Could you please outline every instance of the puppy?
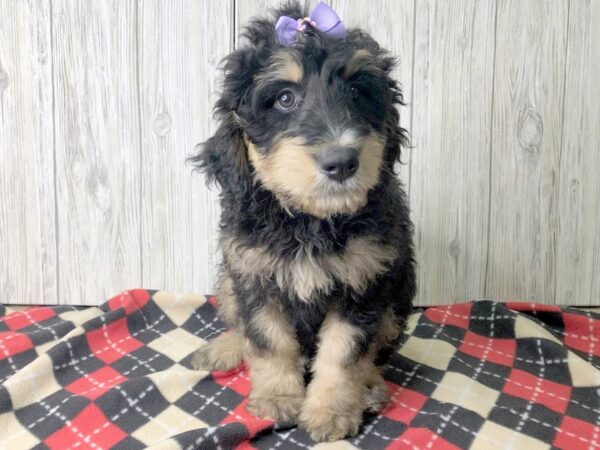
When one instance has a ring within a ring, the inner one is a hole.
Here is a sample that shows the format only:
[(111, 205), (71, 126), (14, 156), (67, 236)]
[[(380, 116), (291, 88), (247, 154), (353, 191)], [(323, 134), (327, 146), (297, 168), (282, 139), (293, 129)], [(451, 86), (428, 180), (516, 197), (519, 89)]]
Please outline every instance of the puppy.
[[(316, 441), (335, 440), (358, 433), (364, 411), (377, 411), (385, 405), (388, 393), (379, 369), (396, 345), (405, 324), (416, 289), (411, 226), (405, 193), (393, 170), (407, 135), (399, 125), (397, 106), (403, 102), (398, 84), (389, 76), (395, 60), (364, 31), (355, 28), (334, 36), (319, 27), (295, 1), (274, 12), (274, 19), (255, 19), (244, 29), (248, 44), (225, 58), (223, 92), (215, 107), (219, 126), (214, 136), (201, 145), (192, 160), (220, 189), (220, 245), (223, 255), (219, 286), (219, 314), (232, 329), (199, 349), (192, 360), (195, 367), (210, 370), (229, 370), (245, 359), (249, 364), (252, 387), (247, 407), (257, 416), (299, 423)], [(300, 19), (290, 42), (275, 29), (278, 17)]]

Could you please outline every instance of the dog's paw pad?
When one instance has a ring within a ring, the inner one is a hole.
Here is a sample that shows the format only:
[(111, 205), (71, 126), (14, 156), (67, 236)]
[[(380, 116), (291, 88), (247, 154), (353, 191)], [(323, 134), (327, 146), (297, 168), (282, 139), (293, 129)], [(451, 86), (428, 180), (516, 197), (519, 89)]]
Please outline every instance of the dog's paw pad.
[(265, 398), (254, 398), (251, 396), (248, 402), (247, 409), (255, 415), (259, 417), (273, 419), (279, 421), (295, 421), (297, 417), (304, 399), (302, 396), (277, 396)]

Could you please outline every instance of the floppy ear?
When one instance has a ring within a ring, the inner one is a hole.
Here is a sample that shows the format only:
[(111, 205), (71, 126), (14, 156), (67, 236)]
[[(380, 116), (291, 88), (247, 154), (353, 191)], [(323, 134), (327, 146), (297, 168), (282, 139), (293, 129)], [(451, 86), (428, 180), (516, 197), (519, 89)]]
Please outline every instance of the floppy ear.
[(219, 122), (219, 126), (213, 137), (195, 147), (197, 154), (187, 159), (207, 175), (207, 182), (216, 182), (223, 190), (238, 189), (244, 186), (249, 178), (249, 169), (246, 146), (243, 137), (243, 131), (237, 111), (244, 107), (253, 82), (253, 75), (259, 67), (253, 49), (245, 48), (236, 51), (227, 56), (223, 61), (223, 91), (215, 106), (215, 116)]
[(409, 141), (407, 130), (400, 126), (400, 115), (396, 105), (404, 105), (401, 91), (396, 82), (390, 79), (390, 87), (392, 94), (392, 100), (389, 106), (389, 110), (386, 116), (386, 123), (385, 125), (387, 137), (387, 162), (392, 171), (396, 162), (402, 163), (401, 156), (401, 148), (407, 146)]
[(385, 162), (389, 170), (394, 174), (394, 166), (396, 162), (403, 163), (401, 158), (402, 154), (402, 147), (409, 147), (409, 139), (407, 130), (400, 126), (400, 115), (398, 107), (405, 105), (401, 88), (398, 82), (392, 78), (390, 73), (395, 63), (394, 59), (386, 56), (383, 59), (385, 66), (384, 70), (389, 88), (389, 97), (388, 110), (386, 114), (385, 125), (386, 143)]
[[(236, 191), (246, 188), (250, 180), (250, 169), (242, 124), (243, 118), (247, 116), (251, 108), (249, 102), (254, 76), (266, 63), (274, 48), (281, 45), (276, 41), (275, 22), (271, 19), (253, 19), (241, 34), (249, 41), (250, 46), (239, 48), (222, 60), (223, 78), (223, 88), (221, 96), (215, 105), (215, 116), (220, 123), (216, 133), (207, 141), (196, 146), (196, 154), (187, 159), (207, 175), (207, 182), (216, 182), (223, 190)], [(272, 10), (275, 20), (282, 15), (289, 15), (293, 17), (304, 17), (308, 14), (297, 0), (288, 0), (277, 10)]]
[(348, 33), (346, 41), (354, 45), (358, 49), (365, 49), (369, 54), (374, 56), (374, 63), (383, 73), (385, 78), (383, 82), (387, 83), (388, 95), (389, 100), (384, 122), (386, 143), (385, 160), (385, 165), (393, 173), (395, 162), (401, 162), (401, 149), (409, 145), (408, 131), (400, 126), (400, 115), (397, 107), (405, 105), (401, 88), (398, 82), (392, 78), (391, 74), (396, 62), (395, 58), (390, 55), (389, 51), (381, 47), (369, 34), (362, 30), (358, 29), (350, 29)]
[(223, 118), (215, 134), (205, 142), (196, 146), (197, 154), (189, 158), (196, 168), (205, 173), (208, 183), (216, 182), (223, 190), (238, 189), (244, 186), (249, 178), (249, 169), (247, 157), (247, 150), (242, 135), (242, 131), (235, 122), (233, 113), (227, 117)]

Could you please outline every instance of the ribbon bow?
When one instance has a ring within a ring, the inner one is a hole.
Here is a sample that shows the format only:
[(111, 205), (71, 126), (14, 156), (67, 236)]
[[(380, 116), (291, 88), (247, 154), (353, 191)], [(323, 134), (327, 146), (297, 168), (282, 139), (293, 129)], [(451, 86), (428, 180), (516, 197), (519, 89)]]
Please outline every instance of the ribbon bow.
[(320, 2), (311, 13), (309, 17), (298, 19), (294, 19), (287, 16), (281, 16), (274, 27), (279, 41), (282, 45), (289, 46), (293, 45), (297, 39), (297, 33), (306, 31), (309, 25), (319, 30), (332, 39), (343, 39), (346, 35), (346, 27), (334, 10), (322, 2)]

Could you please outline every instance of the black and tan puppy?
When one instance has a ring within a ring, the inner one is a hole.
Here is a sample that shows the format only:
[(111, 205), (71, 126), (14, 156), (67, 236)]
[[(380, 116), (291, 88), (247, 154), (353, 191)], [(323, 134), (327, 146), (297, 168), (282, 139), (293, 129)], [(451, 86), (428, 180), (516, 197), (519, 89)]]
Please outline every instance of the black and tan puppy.
[[(408, 315), (415, 289), (412, 231), (405, 194), (393, 171), (405, 139), (396, 107), (403, 100), (397, 83), (389, 77), (394, 60), (363, 30), (350, 29), (343, 38), (329, 36), (307, 21), (292, 45), (283, 45), (275, 30), (275, 20), (261, 19), (252, 21), (244, 33), (250, 44), (233, 52), (225, 59), (223, 92), (215, 107), (220, 127), (192, 159), (220, 187), (222, 268), (220, 273), (219, 312), (232, 330), (205, 345), (193, 356), (196, 368), (219, 370), (234, 368), (244, 358), (249, 363), (252, 387), (248, 406), (257, 416), (296, 421), (317, 441), (338, 439), (358, 432), (364, 410), (379, 410), (387, 400), (387, 390), (378, 368), (396, 345)], [(289, 3), (273, 15), (303, 18), (308, 14), (296, 3)]]

